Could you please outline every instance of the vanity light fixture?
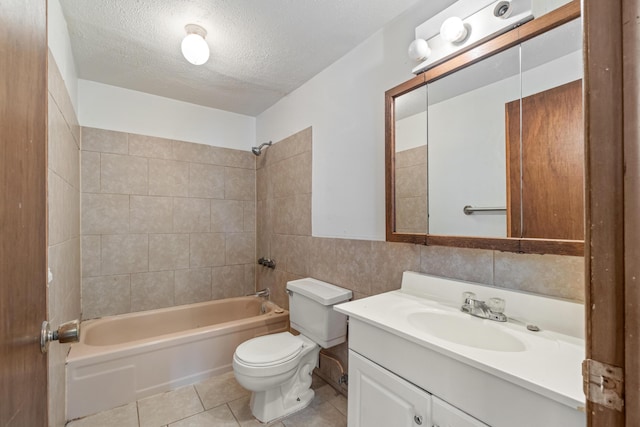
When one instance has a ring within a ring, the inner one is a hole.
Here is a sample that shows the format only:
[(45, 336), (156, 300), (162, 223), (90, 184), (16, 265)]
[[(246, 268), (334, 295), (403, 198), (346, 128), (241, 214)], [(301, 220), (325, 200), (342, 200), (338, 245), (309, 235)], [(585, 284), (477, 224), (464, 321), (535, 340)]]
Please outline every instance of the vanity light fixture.
[(198, 25), (194, 24), (189, 24), (185, 26), (186, 35), (181, 44), (181, 50), (183, 55), (187, 61), (195, 65), (202, 65), (208, 61), (210, 53), (209, 47), (205, 39), (207, 33), (205, 29)]
[(458, 17), (450, 17), (444, 21), (440, 29), (440, 33), (443, 40), (451, 43), (456, 44), (461, 42), (465, 40), (468, 34), (468, 29), (462, 19)]
[(431, 49), (425, 39), (417, 38), (410, 44), (408, 50), (408, 57), (414, 61), (419, 62), (423, 61), (427, 59), (431, 53)]

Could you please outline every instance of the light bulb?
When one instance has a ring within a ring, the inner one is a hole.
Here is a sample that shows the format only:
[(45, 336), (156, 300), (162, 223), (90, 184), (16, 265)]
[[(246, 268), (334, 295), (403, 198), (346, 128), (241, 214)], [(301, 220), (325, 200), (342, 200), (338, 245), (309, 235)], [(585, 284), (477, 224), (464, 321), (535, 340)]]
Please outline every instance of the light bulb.
[(451, 17), (446, 20), (443, 23), (440, 30), (441, 37), (446, 41), (452, 43), (458, 43), (464, 40), (467, 36), (467, 28), (461, 18), (457, 17)]
[(408, 54), (409, 58), (416, 62), (423, 61), (427, 59), (431, 53), (431, 50), (426, 40), (422, 39), (415, 39), (409, 46), (408, 50)]
[(191, 63), (195, 65), (202, 65), (208, 61), (210, 53), (209, 46), (202, 35), (193, 32), (188, 34), (183, 40), (181, 44), (181, 49), (184, 57)]

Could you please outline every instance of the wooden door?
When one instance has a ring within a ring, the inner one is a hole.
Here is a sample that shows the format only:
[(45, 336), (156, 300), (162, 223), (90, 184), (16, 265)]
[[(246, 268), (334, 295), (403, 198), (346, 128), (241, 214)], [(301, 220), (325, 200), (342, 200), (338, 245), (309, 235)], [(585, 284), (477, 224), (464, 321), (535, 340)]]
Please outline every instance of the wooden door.
[[(578, 240), (584, 240), (584, 147), (582, 105), (582, 81), (578, 80), (524, 98), (506, 104), (507, 125), (508, 181), (508, 236), (515, 237)], [(520, 107), (523, 113), (520, 120)]]
[(47, 357), (41, 353), (39, 343), (40, 325), (46, 318), (46, 220), (47, 216), (46, 193), (46, 163), (47, 77), (46, 0), (0, 0), (0, 328), (0, 426), (34, 427), (47, 425)]

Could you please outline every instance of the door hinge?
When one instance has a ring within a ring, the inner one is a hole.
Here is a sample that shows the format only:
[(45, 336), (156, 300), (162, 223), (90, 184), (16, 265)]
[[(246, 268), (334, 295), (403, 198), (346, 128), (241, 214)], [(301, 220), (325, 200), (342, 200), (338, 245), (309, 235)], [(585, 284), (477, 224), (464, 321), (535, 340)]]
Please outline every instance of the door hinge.
[(607, 408), (619, 411), (623, 411), (624, 401), (623, 395), (624, 385), (624, 374), (622, 368), (610, 365), (590, 359), (585, 359), (582, 364), (583, 388), (587, 400), (593, 403), (601, 405)]

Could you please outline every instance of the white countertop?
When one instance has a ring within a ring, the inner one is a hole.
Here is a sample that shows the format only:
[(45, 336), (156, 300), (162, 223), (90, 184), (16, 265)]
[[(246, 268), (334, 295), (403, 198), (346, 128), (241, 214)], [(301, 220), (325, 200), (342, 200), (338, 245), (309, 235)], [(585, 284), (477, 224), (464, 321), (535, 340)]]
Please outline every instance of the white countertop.
[[(398, 290), (338, 305), (333, 307), (338, 311), (351, 317), (375, 326), (429, 349), (440, 353), (575, 409), (583, 410), (585, 402), (582, 386), (581, 364), (585, 356), (585, 344), (582, 338), (546, 330), (535, 332), (528, 331), (523, 323), (512, 319), (507, 322), (497, 322), (472, 317), (461, 312), (457, 304), (434, 298), (427, 298), (423, 295), (418, 296), (402, 290)], [(479, 322), (490, 322), (490, 327), (497, 327), (521, 341), (527, 348), (523, 351), (496, 351), (467, 346), (436, 337), (412, 325), (409, 321), (409, 314), (417, 312), (433, 312), (448, 315), (468, 316)], [(507, 309), (505, 313), (509, 315), (509, 303), (507, 298)], [(462, 284), (467, 288), (472, 285)], [(539, 299), (539, 295), (531, 297)]]

